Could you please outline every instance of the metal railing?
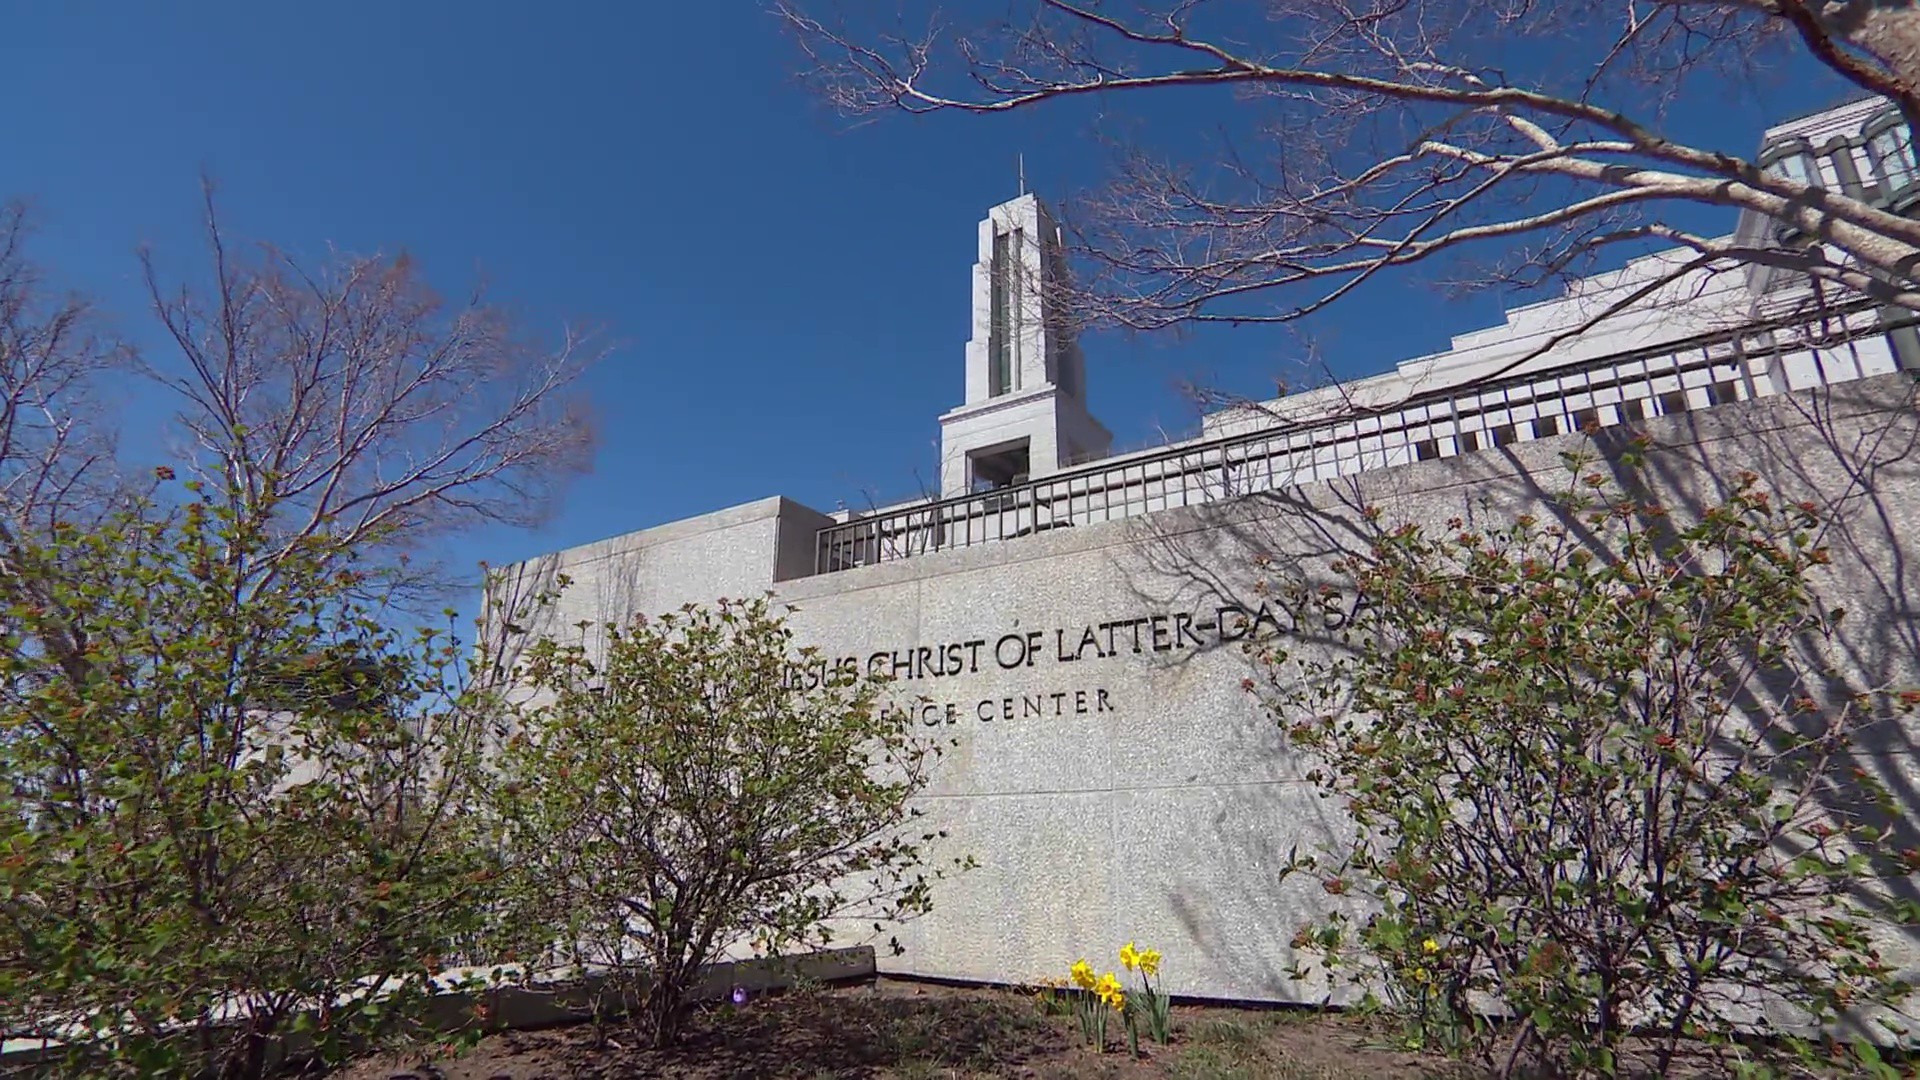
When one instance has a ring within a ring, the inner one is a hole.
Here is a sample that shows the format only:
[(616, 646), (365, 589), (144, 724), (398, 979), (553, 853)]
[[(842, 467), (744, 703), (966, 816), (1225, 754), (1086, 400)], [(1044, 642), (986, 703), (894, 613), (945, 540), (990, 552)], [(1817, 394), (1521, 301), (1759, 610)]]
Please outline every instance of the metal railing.
[[(1322, 419), (1291, 423), (1075, 468), (1013, 486), (889, 509), (822, 528), (816, 535), (816, 573), (826, 573), (1125, 518), (1332, 479), (1382, 467), (1447, 457), (1580, 430), (1591, 423), (1608, 426), (1895, 370), (1903, 350), (1894, 335), (1907, 335), (1906, 354), (1920, 349), (1911, 312), (1894, 317), (1869, 303), (1853, 303), (1809, 321), (1804, 315), (1770, 320), (1549, 369), (1415, 395), (1382, 410), (1355, 409)], [(1857, 344), (1884, 340), (1887, 348), (1863, 359)], [(1797, 386), (1790, 376), (1796, 362), (1811, 375)]]

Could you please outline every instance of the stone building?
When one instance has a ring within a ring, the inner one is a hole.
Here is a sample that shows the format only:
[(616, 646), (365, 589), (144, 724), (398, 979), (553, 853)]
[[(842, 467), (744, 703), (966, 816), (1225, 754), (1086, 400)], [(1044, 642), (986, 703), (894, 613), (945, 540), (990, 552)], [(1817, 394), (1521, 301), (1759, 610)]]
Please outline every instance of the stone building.
[[(1292, 932), (1329, 898), (1298, 880), (1277, 883), (1283, 853), (1337, 836), (1344, 824), (1310, 789), (1272, 722), (1240, 687), (1248, 668), (1236, 642), (1259, 617), (1256, 559), (1279, 560), (1314, 575), (1370, 534), (1363, 507), (1429, 525), (1539, 510), (1560, 481), (1562, 455), (1586, 435), (1644, 431), (1655, 443), (1647, 473), (1669, 503), (1698, 505), (1735, 471), (1750, 468), (1786, 498), (1818, 500), (1843, 520), (1825, 590), (1845, 596), (1857, 636), (1843, 643), (1842, 666), (1859, 685), (1920, 681), (1919, 575), (1903, 544), (1920, 520), (1920, 459), (1913, 387), (1920, 351), (1910, 315), (1848, 300), (1808, 307), (1806, 286), (1762, 271), (1690, 275), (1592, 326), (1587, 325), (1678, 257), (1659, 253), (1576, 283), (1560, 297), (1509, 310), (1500, 325), (1456, 336), (1448, 349), (1363, 380), (1219, 411), (1192, 441), (1118, 456), (1086, 405), (1086, 365), (1047, 287), (1065, 273), (1057, 226), (1032, 195), (993, 208), (980, 224), (962, 402), (941, 418), (941, 495), (867, 512), (822, 513), (777, 496), (551, 554), (513, 568), (523, 584), (564, 572), (573, 581), (547, 628), (771, 590), (796, 607), (795, 632), (829, 659), (891, 674), (919, 722), (960, 739), (924, 800), (932, 818), (981, 868), (938, 887), (934, 914), (898, 930), (906, 953), (883, 964), (916, 975), (1003, 982), (1059, 976), (1076, 956), (1106, 955), (1127, 939), (1161, 948), (1172, 992), (1233, 999), (1315, 1000), (1326, 988), (1289, 979)], [(1882, 102), (1860, 102), (1770, 130), (1762, 163), (1903, 207), (1915, 175), (1912, 151)], [(1861, 751), (1860, 762), (1920, 806), (1920, 773), (1906, 731)], [(1741, 234), (1773, 226), (1742, 219)]]

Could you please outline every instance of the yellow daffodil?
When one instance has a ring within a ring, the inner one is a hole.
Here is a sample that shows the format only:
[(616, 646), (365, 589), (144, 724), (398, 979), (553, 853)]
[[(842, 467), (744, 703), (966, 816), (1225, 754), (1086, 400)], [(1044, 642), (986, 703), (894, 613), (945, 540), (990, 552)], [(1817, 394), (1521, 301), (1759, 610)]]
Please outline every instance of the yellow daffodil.
[(1119, 958), (1123, 968), (1130, 971), (1135, 969), (1139, 966), (1140, 955), (1137, 951), (1133, 942), (1129, 942), (1120, 949)]
[(1110, 972), (1101, 975), (1093, 990), (1100, 1000), (1117, 1010), (1124, 1007), (1125, 995), (1120, 983), (1114, 974)]
[(1157, 950), (1150, 949), (1138, 954), (1137, 958), (1139, 970), (1149, 976), (1157, 976), (1161, 958), (1161, 953)]
[(1070, 970), (1070, 976), (1073, 983), (1083, 989), (1093, 989), (1096, 984), (1094, 973), (1090, 965), (1084, 959), (1076, 962)]
[(1108, 1005), (1116, 1011), (1124, 1012), (1126, 1001), (1126, 996), (1124, 992), (1116, 989), (1107, 996), (1106, 1001)]
[(1422, 945), (1425, 952), (1429, 954), (1437, 953), (1440, 949), (1439, 943), (1434, 938), (1426, 938)]

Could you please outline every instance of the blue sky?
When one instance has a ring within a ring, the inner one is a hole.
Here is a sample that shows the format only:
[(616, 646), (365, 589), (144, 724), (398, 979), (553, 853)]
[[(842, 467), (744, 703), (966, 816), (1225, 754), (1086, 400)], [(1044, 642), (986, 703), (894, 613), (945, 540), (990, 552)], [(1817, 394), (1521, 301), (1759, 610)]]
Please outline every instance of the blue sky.
[[(779, 493), (822, 509), (910, 495), (934, 477), (936, 416), (960, 400), (974, 226), (987, 206), (1015, 195), (1014, 156), (1023, 152), (1030, 184), (1046, 198), (1082, 190), (1099, 179), (1093, 103), (992, 118), (953, 115), (852, 126), (827, 112), (794, 82), (797, 55), (757, 0), (638, 4), (371, 3), (134, 5), (11, 1), (0, 8), (0, 196), (33, 198), (41, 226), (35, 253), (60, 283), (94, 294), (123, 333), (157, 346), (138, 282), (135, 247), (150, 243), (164, 265), (194, 268), (198, 171), (215, 175), (232, 231), (304, 252), (408, 249), (442, 290), (456, 294), (479, 272), (539, 330), (566, 319), (600, 323), (621, 346), (589, 384), (605, 430), (597, 470), (573, 489), (552, 524), (532, 534), (493, 530), (462, 538), (453, 558), (502, 562)], [(1288, 335), (1253, 329), (1191, 339), (1088, 340), (1091, 406), (1128, 448), (1192, 428), (1194, 413), (1175, 388), (1189, 378), (1257, 394), (1295, 353)], [(1450, 304), (1430, 288), (1401, 278), (1356, 297), (1310, 327), (1343, 377), (1379, 370), (1498, 315), (1492, 300)], [(1674, 117), (1678, 129), (1749, 154), (1764, 123), (1800, 106), (1787, 94), (1716, 96)], [(1156, 119), (1180, 122), (1169, 98)]]

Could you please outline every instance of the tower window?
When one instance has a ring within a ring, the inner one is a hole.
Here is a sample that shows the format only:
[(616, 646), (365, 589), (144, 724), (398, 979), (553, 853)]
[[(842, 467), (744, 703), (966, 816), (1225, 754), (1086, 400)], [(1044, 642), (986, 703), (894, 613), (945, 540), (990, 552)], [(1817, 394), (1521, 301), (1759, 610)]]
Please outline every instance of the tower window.
[(974, 491), (994, 490), (1025, 482), (1028, 478), (1030, 466), (1028, 441), (1023, 439), (1015, 443), (974, 452), (970, 457), (971, 485)]
[(1795, 139), (1780, 144), (1767, 151), (1761, 158), (1765, 171), (1774, 176), (1796, 183), (1812, 186), (1823, 186), (1819, 169), (1810, 147), (1803, 140)]
[(1013, 278), (1010, 255), (1012, 237), (1007, 233), (996, 233), (993, 242), (992, 264), (990, 268), (989, 396), (1003, 395), (1013, 390), (1013, 361), (1012, 338)]
[(1886, 184), (1889, 191), (1898, 191), (1905, 188), (1914, 181), (1916, 174), (1915, 158), (1908, 129), (1898, 118), (1896, 113), (1869, 135), (1867, 143), (1868, 154), (1878, 177)]
[(1535, 438), (1543, 438), (1558, 435), (1560, 429), (1558, 416), (1540, 416), (1534, 422)]
[(1666, 415), (1688, 412), (1689, 405), (1686, 390), (1678, 390), (1665, 392), (1659, 395), (1660, 411)]

